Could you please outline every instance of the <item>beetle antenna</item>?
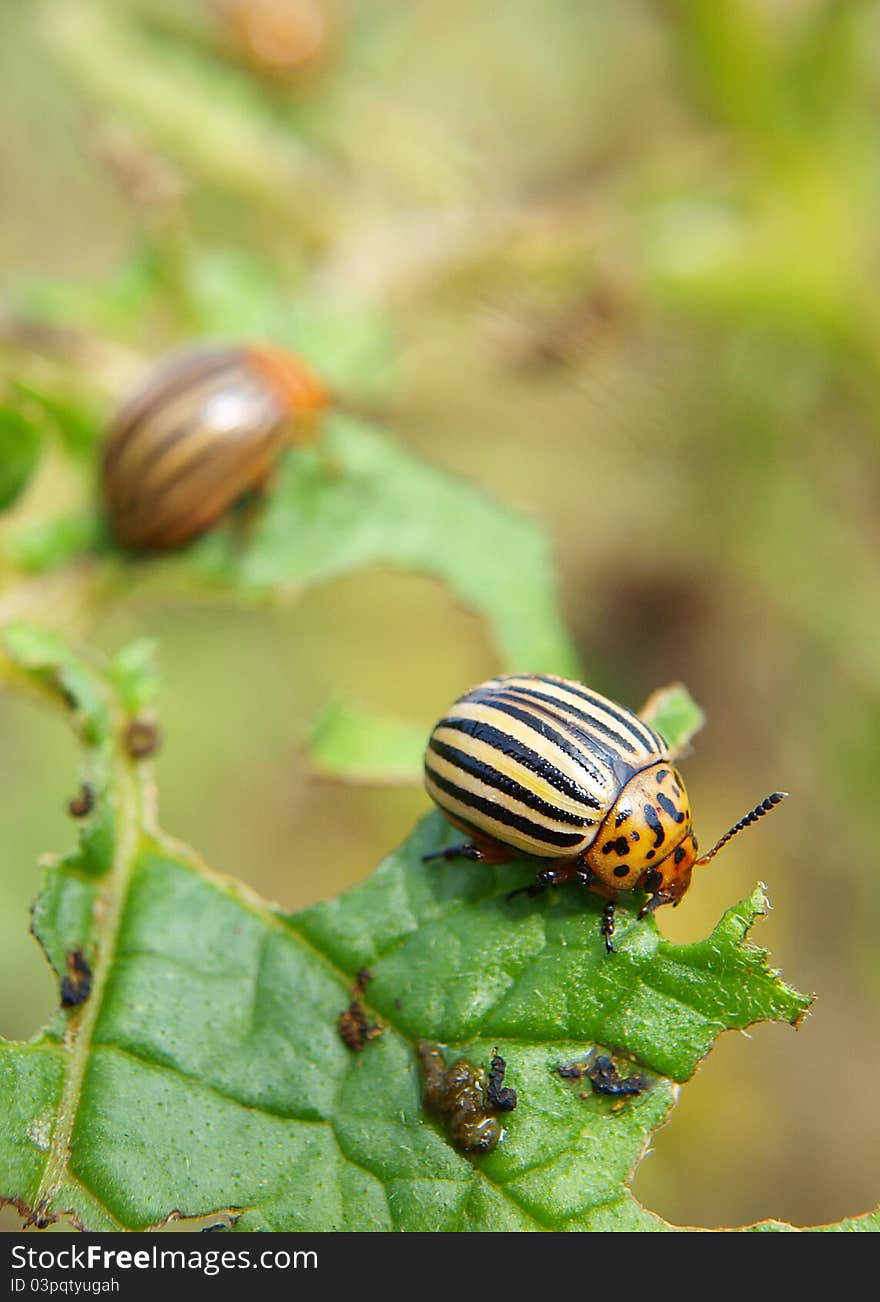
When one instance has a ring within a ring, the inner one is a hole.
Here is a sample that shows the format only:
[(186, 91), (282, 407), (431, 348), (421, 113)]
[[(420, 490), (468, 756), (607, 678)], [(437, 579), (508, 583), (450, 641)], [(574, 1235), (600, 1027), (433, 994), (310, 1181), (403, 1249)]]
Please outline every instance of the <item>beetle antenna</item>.
[(788, 796), (788, 792), (777, 791), (770, 794), (752, 810), (727, 831), (710, 851), (696, 860), (695, 865), (704, 865), (711, 861), (717, 854), (731, 839), (745, 828), (756, 822)]

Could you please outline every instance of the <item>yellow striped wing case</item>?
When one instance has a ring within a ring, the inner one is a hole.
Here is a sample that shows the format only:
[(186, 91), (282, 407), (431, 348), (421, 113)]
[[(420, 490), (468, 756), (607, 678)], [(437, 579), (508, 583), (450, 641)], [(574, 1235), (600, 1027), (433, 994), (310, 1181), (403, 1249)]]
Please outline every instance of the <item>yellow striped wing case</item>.
[(670, 754), (664, 740), (633, 713), (579, 683), (548, 675), (522, 675), (494, 678), (463, 695), (433, 729), (425, 755), (425, 783), (430, 796), (455, 824), (521, 854), (544, 859), (570, 860), (590, 847), (604, 818), (631, 777)]

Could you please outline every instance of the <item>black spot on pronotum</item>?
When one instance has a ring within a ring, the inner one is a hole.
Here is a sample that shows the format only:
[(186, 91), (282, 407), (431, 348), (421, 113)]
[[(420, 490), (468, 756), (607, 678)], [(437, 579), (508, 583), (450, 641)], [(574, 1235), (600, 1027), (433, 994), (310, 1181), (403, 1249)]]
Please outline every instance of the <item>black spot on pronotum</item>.
[(669, 776), (669, 769), (660, 769), (656, 775), (656, 780), (658, 784), (662, 784), (665, 778)]
[(664, 793), (658, 793), (657, 799), (660, 806), (675, 822), (679, 824), (683, 822), (685, 816)]
[(644, 816), (649, 828), (653, 832), (655, 837), (654, 844), (655, 849), (659, 848), (665, 838), (665, 832), (657, 814), (656, 807), (646, 802), (643, 807)]
[(645, 889), (649, 892), (656, 892), (662, 884), (662, 874), (656, 867), (648, 870), (645, 876)]
[(625, 864), (618, 864), (613, 870), (614, 877), (623, 878), (629, 874), (630, 870), (629, 866)]
[(622, 857), (629, 853), (629, 841), (624, 835), (605, 843), (602, 848), (603, 854), (608, 854), (613, 852)]
[(676, 864), (680, 864), (685, 857), (686, 853), (684, 846), (680, 845), (675, 849), (673, 857)]

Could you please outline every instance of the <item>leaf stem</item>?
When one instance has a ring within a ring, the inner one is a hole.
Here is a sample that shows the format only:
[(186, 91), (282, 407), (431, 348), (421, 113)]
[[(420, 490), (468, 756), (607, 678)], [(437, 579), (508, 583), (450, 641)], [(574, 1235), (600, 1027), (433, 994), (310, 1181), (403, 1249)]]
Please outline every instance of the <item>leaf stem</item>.
[[(138, 768), (125, 753), (121, 741), (117, 741), (112, 769), (111, 793), (116, 819), (117, 837), (113, 862), (106, 886), (95, 904), (95, 928), (98, 939), (97, 957), (93, 967), (92, 991), (78, 1019), (72, 1021), (66, 1044), (70, 1053), (63, 1091), (42, 1177), (34, 1202), (38, 1210), (48, 1210), (60, 1189), (69, 1177), (68, 1168), (72, 1154), (73, 1136), (96, 1026), (101, 1012), (103, 994), (114, 963), (117, 942), (139, 844), (144, 795)], [(115, 700), (107, 693), (117, 739), (123, 736), (123, 719)]]

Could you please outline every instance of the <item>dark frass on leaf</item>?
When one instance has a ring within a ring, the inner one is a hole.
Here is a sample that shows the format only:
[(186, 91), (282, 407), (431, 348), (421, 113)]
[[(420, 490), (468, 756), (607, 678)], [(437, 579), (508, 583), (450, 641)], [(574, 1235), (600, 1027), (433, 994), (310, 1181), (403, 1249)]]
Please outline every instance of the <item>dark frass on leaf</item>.
[(93, 975), (91, 967), (81, 949), (74, 949), (67, 954), (65, 958), (67, 973), (62, 979), (60, 994), (62, 1007), (75, 1008), (86, 1002), (91, 992)]
[(367, 985), (373, 978), (373, 973), (365, 968), (358, 971), (352, 990), (352, 1000), (348, 1007), (338, 1016), (337, 1023), (340, 1037), (347, 1047), (357, 1052), (361, 1051), (369, 1042), (378, 1038), (384, 1032), (384, 1027), (380, 1020), (370, 1021), (362, 1000)]
[(161, 734), (157, 725), (152, 721), (142, 718), (136, 718), (129, 723), (126, 729), (125, 740), (127, 753), (132, 759), (139, 760), (149, 758), (157, 752), (161, 741)]
[[(619, 962), (608, 962), (595, 938), (601, 903), (586, 893), (561, 891), (537, 908), (510, 909), (505, 894), (532, 874), (527, 862), (498, 870), (453, 862), (427, 870), (421, 857), (452, 835), (434, 813), (367, 880), (344, 894), (289, 917), (210, 869), (156, 825), (151, 778), (127, 755), (126, 722), (151, 711), (154, 680), (141, 647), (118, 656), (108, 676), (46, 632), (20, 627), (5, 632), (6, 651), (20, 675), (57, 701), (61, 683), (77, 705), (66, 717), (79, 739), (97, 803), (73, 851), (49, 866), (34, 912), (34, 932), (62, 978), (71, 952), (102, 956), (88, 1003), (59, 1039), (57, 1020), (35, 1042), (0, 1042), (0, 1197), (43, 1223), (66, 1216), (89, 1231), (144, 1230), (165, 1224), (176, 1208), (217, 1221), (217, 1209), (237, 1208), (232, 1231), (341, 1230), (353, 1231), (652, 1230), (671, 1228), (632, 1198), (631, 1172), (675, 1100), (675, 1081), (686, 1081), (722, 1030), (770, 1018), (797, 1024), (811, 1001), (784, 985), (746, 935), (767, 904), (760, 890), (728, 911), (709, 936), (689, 945), (672, 945), (626, 910), (618, 917)], [(455, 1109), (446, 1062), (469, 1056), (464, 1083), (478, 1083), (477, 1105), (456, 1114), (465, 1141), (482, 1118), (499, 1125), (505, 1088), (493, 1048), (516, 1043), (515, 1080), (521, 1099), (508, 1140), (478, 1158), (458, 1152), (449, 1117), (426, 1118), (424, 1082), (410, 1047), (422, 1041), (431, 1049), (433, 1095)], [(585, 1104), (555, 1070), (595, 1046), (612, 1046), (622, 1076), (627, 1059), (656, 1079), (644, 1095)], [(341, 1042), (337, 1022), (362, 968), (376, 973), (361, 1001), (371, 1020), (381, 1017), (385, 1033), (354, 1055)]]
[(653, 1083), (644, 1073), (636, 1072), (622, 1077), (614, 1060), (610, 1055), (594, 1054), (585, 1061), (562, 1065), (557, 1068), (559, 1076), (568, 1080), (588, 1080), (594, 1093), (607, 1096), (620, 1097), (636, 1096), (646, 1091)]
[(506, 1061), (498, 1054), (497, 1047), (491, 1058), (487, 1090), (487, 1099), (490, 1106), (495, 1112), (513, 1111), (517, 1105), (518, 1098), (516, 1090), (503, 1086), (506, 1073)]
[(96, 798), (94, 788), (89, 782), (83, 781), (78, 794), (69, 801), (67, 808), (71, 817), (78, 819), (86, 817), (93, 811)]

